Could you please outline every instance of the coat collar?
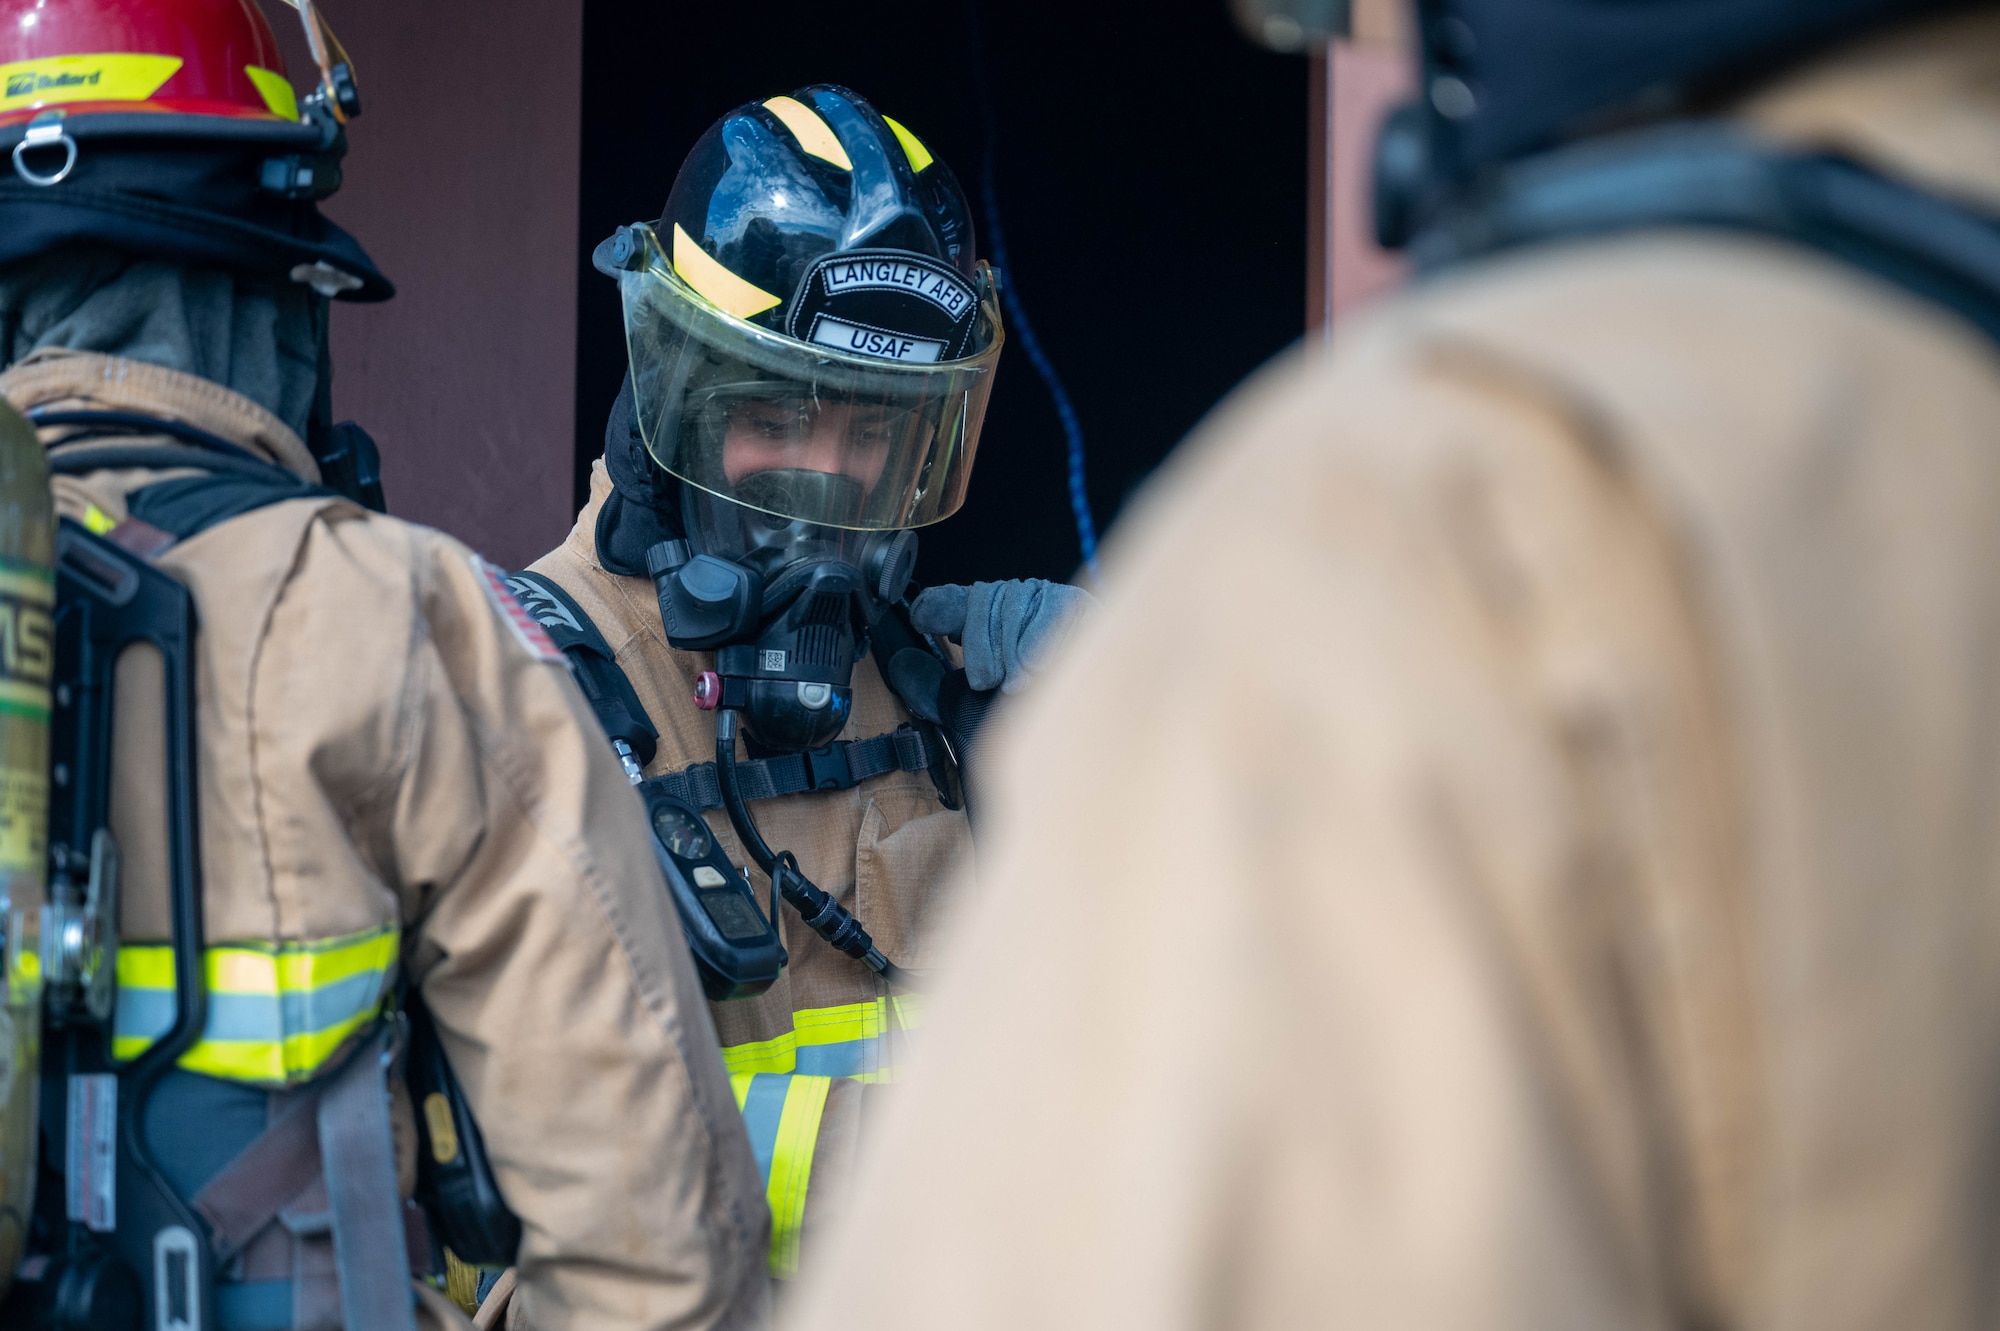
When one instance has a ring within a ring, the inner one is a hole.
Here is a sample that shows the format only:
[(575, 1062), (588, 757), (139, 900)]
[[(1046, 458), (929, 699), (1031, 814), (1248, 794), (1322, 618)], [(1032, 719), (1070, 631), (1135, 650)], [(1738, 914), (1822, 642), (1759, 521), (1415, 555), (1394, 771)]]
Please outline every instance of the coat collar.
[[(132, 412), (159, 417), (195, 427), (248, 450), (314, 483), (320, 479), (316, 462), (300, 438), (273, 414), (238, 393), (199, 377), (127, 358), (46, 348), (27, 357), (0, 376), (0, 394), (24, 413), (38, 408)], [(59, 427), (41, 431), (44, 444), (59, 449), (74, 429)]]

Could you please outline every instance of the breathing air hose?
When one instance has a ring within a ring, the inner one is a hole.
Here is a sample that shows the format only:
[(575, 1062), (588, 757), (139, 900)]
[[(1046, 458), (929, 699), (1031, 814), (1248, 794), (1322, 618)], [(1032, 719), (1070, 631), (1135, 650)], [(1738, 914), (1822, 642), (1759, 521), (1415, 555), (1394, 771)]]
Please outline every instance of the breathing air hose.
[(740, 719), (738, 709), (725, 707), (717, 712), (717, 777), (727, 816), (751, 857), (768, 876), (777, 892), (797, 910), (804, 922), (835, 949), (863, 963), (891, 983), (907, 987), (911, 977), (883, 955), (857, 919), (802, 873), (792, 852), (773, 852), (755, 825), (741, 793), (735, 752)]

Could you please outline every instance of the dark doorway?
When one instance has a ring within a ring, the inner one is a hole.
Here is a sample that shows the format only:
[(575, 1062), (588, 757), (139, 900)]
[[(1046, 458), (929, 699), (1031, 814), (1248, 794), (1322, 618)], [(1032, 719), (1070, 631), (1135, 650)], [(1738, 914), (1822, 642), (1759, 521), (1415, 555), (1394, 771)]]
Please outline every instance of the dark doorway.
[[(1088, 490), (1100, 530), (1109, 527), (1131, 491), (1230, 387), (1302, 332), (1307, 260), (1308, 66), (1254, 49), (1237, 35), (1220, 0), (983, 0), (969, 16), (961, 1), (874, 0), (869, 4), (768, 0), (752, 5), (663, 5), (654, 0), (586, 0), (584, 41), (577, 435), (579, 497), (625, 367), (616, 288), (589, 268), (588, 250), (621, 223), (657, 218), (683, 154), (714, 119), (733, 106), (816, 82), (844, 82), (913, 130), (958, 174), (982, 220), (982, 126), (968, 19), (981, 25), (998, 130), (997, 184), (1012, 283), (1073, 400), (1088, 443)], [(1048, 393), (1015, 337), (1004, 356), (967, 503), (958, 516), (925, 531), (919, 577), (927, 583), (1073, 574), (1080, 552), (1068, 496), (1065, 435)]]

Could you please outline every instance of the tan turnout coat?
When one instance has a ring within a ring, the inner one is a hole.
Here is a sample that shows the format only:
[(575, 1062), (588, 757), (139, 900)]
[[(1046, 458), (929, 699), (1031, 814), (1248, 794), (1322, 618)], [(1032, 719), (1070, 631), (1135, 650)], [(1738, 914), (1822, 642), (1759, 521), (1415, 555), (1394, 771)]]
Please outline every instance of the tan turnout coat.
[[(197, 722), (205, 924), (208, 944), (310, 942), (398, 925), (406, 971), (422, 988), (480, 1124), (505, 1196), (524, 1224), (515, 1315), (538, 1331), (750, 1325), (762, 1316), (765, 1210), (675, 918), (659, 890), (642, 812), (561, 663), (538, 656), (512, 626), (466, 547), (437, 532), (325, 498), (283, 501), (171, 546), (156, 562), (191, 588), (198, 618)], [(266, 411), (215, 384), (146, 364), (96, 355), (44, 351), (0, 376), (0, 392), (17, 406), (139, 412), (190, 423), (313, 480), (317, 469), (301, 441)], [(134, 942), (168, 937), (160, 727), (143, 667), (120, 668), (112, 820), (126, 857), (123, 935)], [(54, 481), (59, 512), (80, 522), (94, 505), (100, 525), (126, 517), (125, 495), (162, 472), (100, 471)]]
[[(945, 807), (929, 773), (897, 771), (867, 780), (849, 789), (779, 797), (752, 805), (759, 828), (773, 849), (794, 851), (805, 874), (855, 914), (887, 957), (920, 977), (932, 964), (934, 922), (956, 870), (969, 867), (970, 830), (964, 813)], [(876, 1077), (891, 1078), (921, 1018), (914, 997), (896, 994), (862, 964), (838, 953), (804, 926), (796, 910), (781, 908), (780, 929), (790, 962), (777, 985), (759, 997), (711, 1005), (711, 1013), (742, 1096), (751, 1070), (782, 1066), (791, 1040), (808, 1048), (828, 1015), (844, 1020), (858, 1009), (875, 1006), (884, 1029), (866, 1062), (869, 1080), (835, 1076), (826, 1089), (815, 1138), (803, 1147), (808, 1159), (803, 1198), (767, 1163), (778, 1234), (772, 1269), (787, 1276), (842, 1198)], [(649, 579), (610, 574), (597, 563), (594, 529), (611, 484), (602, 459), (593, 469), (591, 497), (565, 543), (532, 566), (564, 587), (599, 628), (661, 737), (648, 776), (715, 760), (715, 715), (695, 707), (692, 690), (698, 673), (713, 668), (713, 653), (678, 652), (667, 644), (654, 589)], [(889, 732), (911, 720), (869, 657), (854, 666), (852, 715), (840, 738), (853, 741)], [(723, 812), (707, 817), (733, 864), (750, 863)], [(761, 902), (768, 900), (769, 881), (753, 868), (752, 880)], [(751, 1134), (765, 1146), (752, 1109)]]
[[(2000, 346), (1941, 308), (1819, 254), (1751, 236), (1666, 231), (1519, 252), (1425, 284), (1271, 369), (1221, 410), (1154, 487), (1115, 543), (1105, 608), (1012, 721), (982, 852), (982, 890), (951, 941), (926, 1049), (889, 1114), (851, 1213), (788, 1324), (816, 1331), (1007, 1327), (1689, 1328), (1968, 1330), (1993, 1324), (2000, 1243)], [(2000, 210), (2000, 17), (1990, 12), (1883, 38), (1791, 77), (1742, 109), (1745, 122), (1788, 143), (1836, 146), (1903, 178)], [(1035, 955), (1014, 947), (1023, 919), (1044, 925)]]

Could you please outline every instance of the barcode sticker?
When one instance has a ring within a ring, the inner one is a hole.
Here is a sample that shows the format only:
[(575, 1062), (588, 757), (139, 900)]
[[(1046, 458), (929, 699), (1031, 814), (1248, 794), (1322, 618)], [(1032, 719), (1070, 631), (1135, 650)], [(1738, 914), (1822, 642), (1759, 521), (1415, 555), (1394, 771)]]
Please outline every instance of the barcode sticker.
[(68, 1123), (66, 1156), (67, 1214), (71, 1221), (81, 1221), (95, 1232), (112, 1232), (116, 1226), (117, 1078), (111, 1074), (71, 1075), (68, 1086)]

